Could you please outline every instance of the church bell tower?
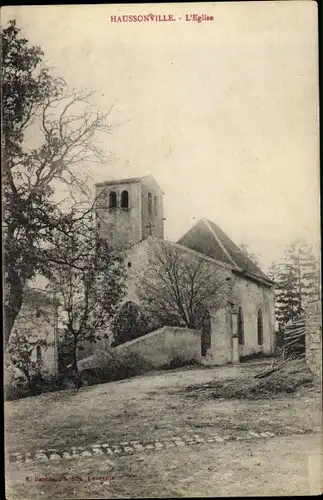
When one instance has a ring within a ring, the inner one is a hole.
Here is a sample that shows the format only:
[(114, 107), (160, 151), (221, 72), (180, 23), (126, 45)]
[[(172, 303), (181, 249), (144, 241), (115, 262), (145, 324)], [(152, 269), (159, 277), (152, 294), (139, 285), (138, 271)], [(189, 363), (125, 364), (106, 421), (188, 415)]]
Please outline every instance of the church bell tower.
[(140, 177), (109, 181), (96, 184), (96, 214), (98, 229), (101, 237), (109, 241), (114, 248), (119, 249), (128, 247), (146, 238), (150, 235), (160, 239), (164, 239), (163, 196), (163, 191), (152, 176)]

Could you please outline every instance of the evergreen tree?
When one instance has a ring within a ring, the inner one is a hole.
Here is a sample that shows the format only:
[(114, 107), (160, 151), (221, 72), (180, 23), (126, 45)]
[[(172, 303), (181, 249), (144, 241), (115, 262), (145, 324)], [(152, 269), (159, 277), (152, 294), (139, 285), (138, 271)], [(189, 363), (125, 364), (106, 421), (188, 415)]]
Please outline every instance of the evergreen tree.
[(308, 303), (319, 298), (320, 288), (320, 283), (319, 264), (314, 254), (312, 247), (300, 240), (296, 240), (286, 248), (283, 260), (280, 264), (273, 262), (270, 267), (268, 272), (269, 276), (275, 283), (275, 307), (276, 319), (282, 330), (290, 320), (294, 320), (304, 313), (307, 307)]
[(302, 304), (302, 308), (305, 309), (311, 301), (320, 299), (320, 267), (318, 259), (314, 256), (313, 248), (307, 244), (303, 244), (300, 248), (299, 259), (300, 257), (300, 276), (301, 284)]

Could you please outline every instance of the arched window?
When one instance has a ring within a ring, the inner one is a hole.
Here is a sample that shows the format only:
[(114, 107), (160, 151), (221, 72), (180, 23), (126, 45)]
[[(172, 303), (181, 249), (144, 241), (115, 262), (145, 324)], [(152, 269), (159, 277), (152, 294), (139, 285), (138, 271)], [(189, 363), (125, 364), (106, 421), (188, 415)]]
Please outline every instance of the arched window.
[(151, 214), (152, 214), (152, 194), (150, 191), (148, 194), (148, 213)]
[(241, 307), (239, 307), (238, 312), (238, 331), (239, 345), (243, 345), (244, 343), (244, 324), (243, 315), (243, 311)]
[(262, 310), (260, 309), (258, 310), (257, 321), (257, 329), (258, 341), (258, 345), (263, 345), (263, 317)]
[(158, 214), (158, 200), (157, 196), (154, 196), (154, 215), (157, 216)]
[(112, 191), (109, 194), (109, 208), (116, 208), (117, 206), (117, 196), (116, 192)]
[(121, 196), (121, 208), (128, 208), (129, 206), (129, 196), (128, 191), (124, 190), (126, 191), (122, 191)]
[(41, 347), (40, 345), (37, 345), (36, 351), (36, 355), (37, 361), (41, 361), (42, 360), (42, 356)]

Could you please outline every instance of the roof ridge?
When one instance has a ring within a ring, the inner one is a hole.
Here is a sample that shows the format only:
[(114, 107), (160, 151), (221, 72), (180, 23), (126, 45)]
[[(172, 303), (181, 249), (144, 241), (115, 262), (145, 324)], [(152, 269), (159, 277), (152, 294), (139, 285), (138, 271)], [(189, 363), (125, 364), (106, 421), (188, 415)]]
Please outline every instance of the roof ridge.
[(149, 177), (153, 177), (152, 174), (144, 174), (146, 175), (138, 176), (128, 177), (109, 179), (101, 182), (95, 183), (95, 186), (101, 186), (109, 184), (113, 184), (129, 182), (138, 182), (143, 179)]
[(205, 224), (216, 240), (225, 254), (233, 264), (239, 268), (240, 268), (234, 260), (221, 241), (216, 234), (211, 225), (209, 220), (205, 218), (203, 220)]
[(216, 224), (205, 217), (201, 217), (192, 228), (179, 239), (178, 243), (193, 249), (214, 259), (214, 257), (228, 263), (231, 267), (237, 271), (242, 272), (246, 275), (263, 283), (273, 283), (262, 270), (261, 267), (253, 262), (246, 253), (242, 251), (230, 237)]
[(222, 232), (225, 237), (231, 242), (238, 251), (239, 255), (243, 259), (244, 263), (244, 266), (241, 265), (237, 267), (239, 267), (245, 271), (250, 275), (257, 277), (255, 278), (259, 278), (261, 277), (254, 272), (247, 268), (248, 264), (250, 262), (255, 269), (262, 274), (261, 278), (271, 282), (266, 273), (264, 273), (260, 266), (254, 262), (253, 261), (246, 252), (241, 249), (220, 227), (212, 221), (208, 221), (212, 224), (217, 227), (218, 230)]

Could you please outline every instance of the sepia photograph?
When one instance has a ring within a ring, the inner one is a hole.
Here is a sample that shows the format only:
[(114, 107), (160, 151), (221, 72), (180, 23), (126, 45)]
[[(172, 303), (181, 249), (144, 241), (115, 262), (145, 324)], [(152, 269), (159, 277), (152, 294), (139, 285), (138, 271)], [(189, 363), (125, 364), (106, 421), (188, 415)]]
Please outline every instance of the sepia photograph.
[(268, 1), (8, 6), (1, 8), (1, 53), (3, 285), (3, 335), (5, 486), (7, 500), (229, 497), (318, 495), (323, 493), (322, 406), (322, 341), (318, 34), (318, 9), (316, 1)]

